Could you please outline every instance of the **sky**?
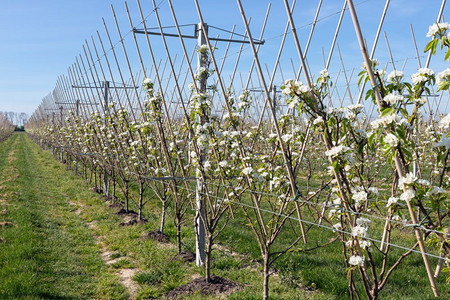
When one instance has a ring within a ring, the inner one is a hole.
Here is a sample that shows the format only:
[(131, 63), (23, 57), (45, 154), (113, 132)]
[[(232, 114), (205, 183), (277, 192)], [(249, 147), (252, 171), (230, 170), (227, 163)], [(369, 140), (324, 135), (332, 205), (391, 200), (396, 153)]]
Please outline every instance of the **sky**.
[[(115, 44), (119, 41), (111, 11), (111, 4), (114, 5), (118, 19), (127, 43), (132, 43), (132, 36), (128, 34), (130, 29), (123, 1), (91, 0), (0, 0), (0, 111), (12, 111), (32, 113), (45, 97), (54, 89), (58, 76), (66, 74), (68, 69), (75, 61), (75, 57), (83, 53), (83, 44), (99, 31), (106, 40), (102, 18), (104, 18)], [(435, 22), (442, 0), (391, 0), (383, 30), (387, 35), (397, 69), (405, 65), (405, 70), (412, 72), (418, 68), (418, 64), (411, 35), (410, 24), (413, 26), (420, 54), (428, 40), (426, 34), (429, 25)], [(328, 52), (343, 3), (341, 0), (324, 0), (308, 57), (308, 62), (312, 70), (317, 73), (323, 66), (322, 51)], [(245, 29), (236, 2), (232, 0), (199, 0), (203, 15), (208, 24), (229, 30), (237, 23), (236, 32), (244, 33)], [(286, 21), (286, 14), (282, 0), (273, 0), (272, 6), (264, 38), (266, 42), (261, 51), (261, 60), (266, 61), (270, 71), (277, 52)], [(345, 68), (357, 72), (352, 76), (354, 81), (362, 60), (349, 13), (344, 19), (338, 41)], [(370, 50), (385, 2), (381, 0), (354, 0), (364, 34)], [(306, 42), (317, 5), (319, 0), (299, 0), (293, 17), (303, 46)], [(265, 0), (242, 0), (247, 17), (252, 17), (251, 29), (255, 37), (259, 35), (269, 1)], [(180, 24), (197, 23), (199, 20), (194, 0), (172, 0)], [(285, 49), (282, 59), (284, 73), (290, 73), (290, 58), (293, 57), (293, 63), (298, 65), (298, 57), (293, 42), (288, 40), (289, 45)], [(156, 0), (161, 16), (163, 25), (173, 25), (173, 20), (166, 0)], [(384, 35), (381, 35), (375, 57), (382, 62), (390, 62)], [(149, 17), (147, 26), (157, 26), (155, 19), (151, 14), (152, 8), (150, 0), (141, 0), (144, 14)], [(136, 2), (130, 0), (129, 6), (134, 24), (138, 24), (140, 20)], [(330, 73), (337, 72), (343, 65), (335, 52)], [(438, 71), (448, 67), (442, 60), (433, 58), (431, 66)], [(247, 46), (244, 50), (242, 59), (250, 61), (253, 55)], [(163, 47), (155, 47), (156, 55), (164, 58)], [(168, 45), (175, 52), (180, 43), (173, 41)], [(229, 52), (236, 54), (240, 45), (233, 45)], [(443, 15), (448, 20), (450, 10), (447, 5)], [(185, 32), (191, 34), (193, 29), (186, 26)], [(219, 50), (224, 50), (224, 46), (218, 45)], [(226, 68), (232, 68), (231, 62)]]

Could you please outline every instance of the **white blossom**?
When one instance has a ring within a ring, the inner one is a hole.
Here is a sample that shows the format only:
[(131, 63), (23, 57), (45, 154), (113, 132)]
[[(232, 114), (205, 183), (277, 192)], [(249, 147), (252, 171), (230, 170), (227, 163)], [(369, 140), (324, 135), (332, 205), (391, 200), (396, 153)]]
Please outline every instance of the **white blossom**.
[(329, 77), (329, 74), (327, 69), (324, 69), (320, 71), (321, 78), (322, 77)]
[(394, 93), (392, 93), (387, 95), (382, 99), (386, 102), (392, 105), (394, 105), (398, 103), (398, 102), (402, 102), (404, 99), (404, 97), (402, 95)]
[(251, 175), (253, 172), (254, 171), (253, 168), (249, 167), (247, 167), (243, 169), (242, 172), (244, 175)]
[(341, 198), (337, 198), (333, 200), (333, 204), (336, 205), (340, 205), (342, 202)]
[(404, 187), (404, 185), (410, 185), (415, 182), (416, 182), (417, 178), (414, 174), (410, 172), (411, 173), (407, 173), (405, 177), (401, 177), (399, 180), (399, 186), (402, 190)]
[(378, 189), (375, 187), (369, 187), (368, 190), (368, 192), (372, 193), (376, 195), (379, 195)]
[(371, 242), (366, 240), (361, 240), (363, 241), (359, 241), (359, 244), (361, 248), (366, 250), (370, 252), (372, 251), (371, 246)]
[(350, 150), (351, 149), (347, 147), (342, 145), (337, 146), (331, 148), (331, 149), (325, 152), (325, 155), (333, 158), (339, 156), (340, 154)]
[(367, 235), (367, 227), (358, 225), (358, 226), (353, 227), (352, 232), (352, 236), (366, 237)]
[(356, 255), (352, 255), (349, 259), (348, 263), (351, 265), (356, 266), (363, 266), (364, 264), (364, 257)]
[(427, 101), (427, 99), (423, 98), (417, 98), (413, 100), (415, 104), (421, 105), (426, 103)]
[(427, 180), (423, 179), (419, 179), (415, 182), (418, 184), (428, 186), (430, 185), (430, 182)]
[(426, 36), (429, 37), (433, 37), (441, 30), (443, 30), (450, 29), (450, 24), (445, 22), (441, 22), (443, 23), (435, 23), (429, 26), (429, 29)]
[(419, 84), (424, 83), (428, 80), (428, 78), (422, 74), (418, 73), (415, 73), (411, 75), (411, 80), (415, 85)]
[(228, 166), (228, 163), (225, 159), (224, 161), (220, 161), (219, 164), (220, 167), (225, 168)]
[(208, 49), (208, 45), (204, 44), (200, 46), (199, 46), (197, 50), (197, 51), (201, 53), (206, 53), (204, 52), (208, 51), (209, 47)]
[(268, 135), (269, 140), (270, 139), (273, 139), (277, 137), (278, 135), (276, 133), (272, 133)]
[(390, 197), (387, 202), (386, 207), (395, 207), (399, 199), (400, 198), (394, 197)]
[(371, 223), (371, 220), (366, 218), (361, 218), (363, 217), (356, 219), (356, 223), (358, 226), (369, 227)]
[(436, 83), (438, 86), (438, 88), (441, 88), (444, 84), (445, 82), (450, 80), (450, 68), (446, 68), (446, 69), (439, 73), (438, 74), (436, 77)]
[(449, 129), (450, 127), (450, 114), (449, 112), (446, 116), (441, 119), (439, 123), (439, 127), (445, 129)]
[(284, 88), (282, 91), (282, 93), (286, 95), (290, 95), (293, 93), (297, 95), (304, 93), (306, 93), (310, 91), (310, 88), (302, 83), (302, 82), (295, 81), (291, 79), (287, 80), (286, 80), (284, 84)]
[(351, 110), (355, 110), (358, 111), (362, 110), (364, 106), (361, 104), (352, 104), (348, 106), (347, 105), (347, 109)]
[(329, 218), (333, 217), (337, 212), (337, 210), (335, 209), (331, 209), (330, 211), (329, 209), (328, 216)]
[(413, 189), (409, 189), (407, 190), (400, 195), (400, 200), (407, 202), (408, 202), (414, 198), (415, 196), (415, 191)]
[(397, 137), (393, 134), (392, 133), (388, 133), (384, 138), (384, 142), (392, 147), (396, 147), (398, 145), (399, 141)]
[(282, 136), (281, 135), (281, 139), (284, 140), (282, 141), (286, 143), (290, 141), (293, 137), (293, 135), (291, 134), (286, 134)]
[(419, 84), (427, 81), (429, 76), (434, 76), (434, 72), (432, 69), (426, 68), (420, 68), (417, 73), (415, 73), (411, 75), (411, 79), (414, 84)]
[(432, 76), (434, 75), (434, 71), (432, 69), (426, 68), (419, 68), (418, 73), (424, 75)]
[(332, 226), (334, 230), (341, 230), (342, 228), (342, 227), (341, 223), (337, 223)]
[(391, 124), (396, 124), (406, 126), (404, 127), (409, 128), (410, 126), (409, 122), (404, 118), (394, 113), (393, 114), (389, 114), (382, 116), (382, 117), (371, 122), (371, 125), (373, 129), (383, 128)]
[(355, 202), (357, 206), (360, 206), (360, 204), (368, 200), (368, 196), (367, 192), (363, 191), (359, 191), (359, 192), (353, 194), (352, 197), (352, 198)]
[(445, 193), (445, 190), (444, 189), (440, 187), (434, 186), (431, 190), (426, 193), (426, 196), (429, 196), (438, 194)]
[(392, 82), (394, 83), (400, 81), (403, 77), (404, 75), (402, 71), (394, 70), (389, 74), (388, 73), (387, 80), (388, 82)]
[(314, 118), (313, 125), (317, 125), (325, 123), (324, 122), (323, 118), (320, 116), (318, 116), (315, 120)]
[(408, 224), (407, 223), (407, 219), (405, 217), (401, 217), (397, 214), (393, 216), (392, 219), (392, 220), (396, 222), (400, 222), (404, 225)]
[(320, 71), (320, 76), (318, 80), (319, 83), (325, 83), (330, 77), (327, 69), (323, 69), (325, 70)]

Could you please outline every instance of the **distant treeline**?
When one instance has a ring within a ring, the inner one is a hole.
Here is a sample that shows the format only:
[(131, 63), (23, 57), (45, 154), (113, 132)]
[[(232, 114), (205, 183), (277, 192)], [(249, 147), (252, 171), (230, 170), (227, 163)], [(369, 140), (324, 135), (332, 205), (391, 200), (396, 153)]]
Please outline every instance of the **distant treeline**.
[(11, 112), (4, 111), (0, 111), (0, 113), (4, 115), (10, 122), (16, 126), (15, 129), (15, 131), (24, 131), (24, 126), (28, 120), (29, 119), (29, 115), (27, 113), (23, 112), (15, 112), (9, 111)]

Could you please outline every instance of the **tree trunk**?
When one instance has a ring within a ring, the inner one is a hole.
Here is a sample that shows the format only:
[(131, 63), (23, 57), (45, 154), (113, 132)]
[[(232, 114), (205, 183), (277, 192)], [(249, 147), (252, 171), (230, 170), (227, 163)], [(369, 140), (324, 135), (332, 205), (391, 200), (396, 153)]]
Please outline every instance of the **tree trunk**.
[(162, 208), (161, 217), (160, 232), (163, 233), (164, 233), (165, 223), (166, 207), (167, 199), (164, 199), (162, 202)]
[(91, 174), (91, 178), (93, 173), (94, 181), (95, 188), (96, 192), (98, 190), (97, 179), (97, 171), (96, 169), (98, 168), (94, 167), (92, 172)]
[(175, 222), (176, 224), (176, 238), (177, 242), (178, 254), (181, 254), (182, 250), (181, 239), (181, 221), (177, 215)]
[(103, 193), (106, 199), (108, 199), (109, 195), (109, 179), (107, 170), (106, 167), (103, 171)]
[(264, 266), (263, 273), (263, 300), (267, 300), (269, 296), (269, 275), (270, 277), (269, 270), (269, 253), (266, 249), (266, 252), (263, 257), (263, 262)]
[(143, 185), (142, 181), (139, 181), (139, 201), (138, 218), (140, 220), (142, 220), (142, 216), (143, 200), (143, 191), (144, 193)]
[(126, 180), (124, 181), (125, 189), (125, 205), (126, 213), (129, 213), (129, 190), (128, 181)]
[(210, 272), (211, 266), (211, 261), (212, 243), (212, 238), (209, 234), (207, 237), (207, 242), (205, 254), (205, 278), (206, 282), (210, 282), (211, 276)]
[(113, 188), (112, 201), (115, 202), (116, 198), (116, 192), (117, 178), (117, 174), (115, 174), (114, 170), (113, 173), (113, 179), (112, 177), (113, 183)]

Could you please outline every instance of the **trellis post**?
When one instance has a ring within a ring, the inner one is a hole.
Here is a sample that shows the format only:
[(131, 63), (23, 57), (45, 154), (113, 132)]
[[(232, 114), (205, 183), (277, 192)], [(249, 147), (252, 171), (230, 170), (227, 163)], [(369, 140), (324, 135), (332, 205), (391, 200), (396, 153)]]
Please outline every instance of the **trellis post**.
[[(105, 81), (103, 82), (104, 92), (104, 110), (106, 114), (108, 111), (108, 100), (109, 94), (110, 82), (109, 81)], [(109, 185), (107, 168), (105, 166), (104, 170), (103, 179), (104, 190), (104, 194), (108, 199), (109, 195)]]
[[(205, 263), (205, 223), (204, 225), (205, 217), (205, 202), (203, 189), (204, 182), (203, 177), (199, 176), (201, 168), (197, 167), (196, 196), (196, 214), (195, 218), (196, 240), (196, 266), (203, 266)], [(197, 26), (196, 31), (199, 50), (206, 45), (205, 35), (207, 34), (207, 25), (204, 24), (205, 33), (200, 22)], [(198, 51), (197, 60), (197, 73), (199, 73), (202, 68), (206, 68), (207, 64), (207, 53), (203, 51)], [(199, 87), (198, 92), (202, 95), (206, 94), (207, 80), (207, 75), (203, 71), (199, 80)], [(203, 165), (205, 158), (205, 150), (199, 149), (200, 154), (199, 165)], [(199, 123), (201, 127), (205, 124), (205, 116), (200, 116)]]

